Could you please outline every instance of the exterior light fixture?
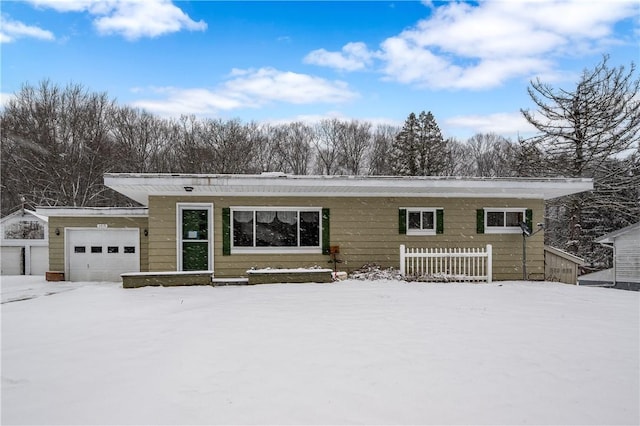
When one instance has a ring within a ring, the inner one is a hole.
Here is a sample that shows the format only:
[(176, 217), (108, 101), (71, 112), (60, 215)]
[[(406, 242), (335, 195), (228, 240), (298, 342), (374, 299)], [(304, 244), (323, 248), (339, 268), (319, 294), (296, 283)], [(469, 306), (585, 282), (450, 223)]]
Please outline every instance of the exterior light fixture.
[(143, 232), (145, 237), (149, 236), (148, 235), (148, 230), (146, 227)]
[(61, 229), (57, 228), (55, 230), (55, 235), (58, 236), (60, 235), (60, 230)]

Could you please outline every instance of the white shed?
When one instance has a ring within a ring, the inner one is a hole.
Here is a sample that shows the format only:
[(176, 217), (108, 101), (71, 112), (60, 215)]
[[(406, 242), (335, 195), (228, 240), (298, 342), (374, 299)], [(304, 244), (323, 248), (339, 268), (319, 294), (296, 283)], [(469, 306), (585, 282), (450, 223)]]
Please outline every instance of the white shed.
[(584, 275), (580, 277), (579, 281), (581, 285), (588, 285), (598, 281), (601, 285), (609, 285), (618, 288), (640, 290), (640, 222), (639, 222), (605, 235), (594, 241), (612, 249), (613, 261), (613, 268), (605, 274), (601, 271), (597, 273)]
[(48, 237), (48, 218), (28, 209), (21, 209), (0, 219), (0, 274), (5, 275), (44, 275), (49, 266)]

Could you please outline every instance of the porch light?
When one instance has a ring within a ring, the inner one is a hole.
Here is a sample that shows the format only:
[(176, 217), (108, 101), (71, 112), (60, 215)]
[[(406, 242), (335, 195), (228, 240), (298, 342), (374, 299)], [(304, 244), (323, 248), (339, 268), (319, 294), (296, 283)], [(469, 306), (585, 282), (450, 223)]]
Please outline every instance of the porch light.
[(55, 230), (55, 235), (58, 236), (60, 235), (60, 230), (61, 229), (57, 228)]

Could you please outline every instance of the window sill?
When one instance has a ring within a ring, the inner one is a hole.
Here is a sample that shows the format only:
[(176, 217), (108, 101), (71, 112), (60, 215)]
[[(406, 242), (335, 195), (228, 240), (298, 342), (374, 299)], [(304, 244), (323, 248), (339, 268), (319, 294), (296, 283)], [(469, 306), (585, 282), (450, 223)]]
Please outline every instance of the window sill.
[(260, 254), (264, 255), (275, 254), (322, 254), (322, 250), (320, 247), (316, 248), (296, 247), (276, 247), (254, 248), (249, 247), (247, 248), (243, 248), (231, 247), (231, 255), (238, 254)]
[(487, 234), (521, 234), (523, 230), (519, 227), (510, 227), (492, 228), (486, 227), (484, 233)]
[(436, 235), (436, 234), (435, 230), (407, 230), (406, 235), (411, 236), (432, 236)]

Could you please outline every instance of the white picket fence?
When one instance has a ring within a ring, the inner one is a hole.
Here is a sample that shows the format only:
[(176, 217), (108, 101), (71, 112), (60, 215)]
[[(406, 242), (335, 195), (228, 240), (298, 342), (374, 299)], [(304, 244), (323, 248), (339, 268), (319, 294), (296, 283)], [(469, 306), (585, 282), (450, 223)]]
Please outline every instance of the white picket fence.
[(411, 277), (418, 280), (433, 281), (481, 281), (492, 282), (492, 247), (489, 243), (485, 248), (453, 248), (449, 249), (437, 248), (406, 248), (404, 244), (400, 246), (400, 272), (406, 277)]

